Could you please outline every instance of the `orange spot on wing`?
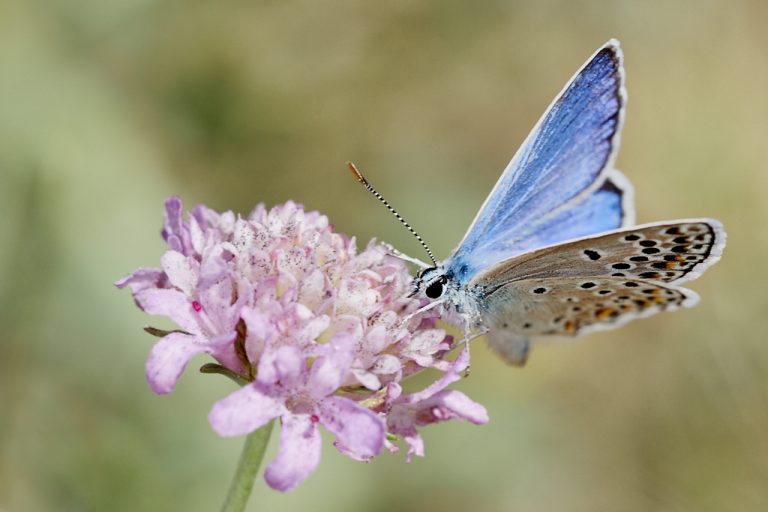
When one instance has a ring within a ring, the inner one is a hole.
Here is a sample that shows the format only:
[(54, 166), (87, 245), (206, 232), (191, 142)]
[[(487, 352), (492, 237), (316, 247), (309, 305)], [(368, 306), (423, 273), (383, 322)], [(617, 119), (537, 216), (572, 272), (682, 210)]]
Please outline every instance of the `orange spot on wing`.
[(610, 308), (603, 308), (596, 310), (595, 315), (598, 320), (603, 320), (611, 316), (611, 314), (615, 312), (615, 310)]

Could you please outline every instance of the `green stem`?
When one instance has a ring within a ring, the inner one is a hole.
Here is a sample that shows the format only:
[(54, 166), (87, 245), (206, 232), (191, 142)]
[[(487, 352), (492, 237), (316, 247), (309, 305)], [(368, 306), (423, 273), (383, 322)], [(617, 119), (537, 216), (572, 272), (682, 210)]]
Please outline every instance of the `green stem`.
[(221, 509), (222, 512), (240, 512), (244, 511), (262, 461), (270, 437), (274, 422), (273, 420), (247, 436), (236, 471), (225, 501)]

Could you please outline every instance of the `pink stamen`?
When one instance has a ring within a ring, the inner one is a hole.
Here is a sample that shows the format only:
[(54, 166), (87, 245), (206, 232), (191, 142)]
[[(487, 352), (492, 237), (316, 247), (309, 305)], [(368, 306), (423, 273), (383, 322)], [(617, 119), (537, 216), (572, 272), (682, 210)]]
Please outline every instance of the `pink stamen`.
[(196, 312), (200, 312), (202, 309), (202, 305), (196, 300), (192, 302), (192, 306), (195, 311)]
[(318, 416), (313, 414), (313, 415), (310, 416), (310, 421), (314, 424), (318, 423), (320, 420)]

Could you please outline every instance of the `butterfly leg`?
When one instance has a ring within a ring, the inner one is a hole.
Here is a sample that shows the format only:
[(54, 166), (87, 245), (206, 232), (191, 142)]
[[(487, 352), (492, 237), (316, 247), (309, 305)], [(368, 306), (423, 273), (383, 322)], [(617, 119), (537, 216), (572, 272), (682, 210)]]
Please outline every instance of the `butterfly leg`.
[[(469, 355), (469, 342), (476, 338), (484, 335), (491, 330), (484, 326), (482, 326), (479, 330), (475, 332), (471, 332), (470, 322), (468, 321), (464, 323), (464, 337), (454, 346), (458, 346), (463, 344)], [(464, 372), (464, 376), (465, 378), (469, 376), (471, 371), (471, 362), (468, 362), (467, 366)]]
[(392, 246), (392, 245), (382, 241), (382, 244), (392, 256), (402, 260), (416, 265), (422, 268), (430, 268), (430, 265), (416, 258), (407, 255)]
[(446, 301), (443, 300), (437, 300), (430, 303), (420, 308), (412, 313), (408, 315), (403, 319), (403, 323), (407, 323), (414, 317), (429, 310), (442, 304)]

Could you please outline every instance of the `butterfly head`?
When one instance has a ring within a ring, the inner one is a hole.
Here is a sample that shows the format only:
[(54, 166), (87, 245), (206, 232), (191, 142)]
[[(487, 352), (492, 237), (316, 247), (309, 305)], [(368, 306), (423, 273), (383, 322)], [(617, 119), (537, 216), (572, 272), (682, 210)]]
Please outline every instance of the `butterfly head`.
[(465, 289), (457, 279), (451, 267), (439, 263), (437, 266), (426, 268), (420, 271), (413, 280), (413, 289), (410, 296), (430, 300), (432, 304), (424, 306), (424, 308), (442, 305), (442, 319), (449, 322), (458, 323), (467, 326), (471, 325), (477, 327), (481, 326), (481, 316), (478, 308), (480, 297), (472, 290)]
[(431, 267), (421, 270), (414, 279), (413, 284), (413, 291), (411, 296), (422, 295), (430, 299), (437, 299), (443, 296), (446, 290), (446, 286), (448, 282), (448, 277), (446, 271), (442, 266)]

